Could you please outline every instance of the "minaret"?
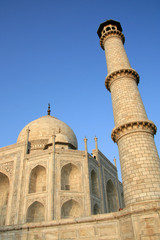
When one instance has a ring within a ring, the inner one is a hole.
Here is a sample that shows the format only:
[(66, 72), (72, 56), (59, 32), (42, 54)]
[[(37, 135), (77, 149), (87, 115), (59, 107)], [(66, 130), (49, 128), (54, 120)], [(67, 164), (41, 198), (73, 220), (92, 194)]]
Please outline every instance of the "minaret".
[(154, 140), (154, 135), (156, 132), (156, 127), (153, 122), (148, 120), (142, 100), (138, 90), (139, 76), (136, 71), (131, 68), (130, 64), (123, 45), (124, 43), (124, 37), (120, 23), (113, 20), (108, 20), (100, 25), (97, 32), (99, 36), (101, 48), (105, 50), (108, 74), (105, 81), (106, 88), (111, 92), (113, 108), (115, 127), (112, 131), (111, 137), (118, 145), (122, 176), (124, 193), (125, 203), (126, 206), (132, 205), (138, 203), (143, 203), (147, 201), (156, 201), (160, 200), (160, 162)]

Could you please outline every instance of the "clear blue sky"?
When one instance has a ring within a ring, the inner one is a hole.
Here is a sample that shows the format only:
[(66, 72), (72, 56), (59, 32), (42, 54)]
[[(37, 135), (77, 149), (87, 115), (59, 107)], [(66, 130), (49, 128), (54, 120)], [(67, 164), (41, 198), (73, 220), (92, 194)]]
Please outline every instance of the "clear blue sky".
[(80, 151), (84, 149), (83, 137), (88, 137), (88, 147), (89, 153), (95, 147), (93, 138), (97, 135), (99, 148), (113, 163), (114, 156), (117, 158), (119, 167), (118, 147), (112, 141), (110, 137), (111, 131), (114, 126), (111, 98), (110, 94), (105, 88), (104, 83), (107, 72), (104, 51), (100, 48), (99, 39), (96, 33), (100, 23), (108, 19), (114, 19), (121, 23), (126, 40), (125, 47), (128, 56), (132, 67), (140, 74), (140, 81), (139, 88), (149, 119), (155, 122), (158, 129), (155, 139), (157, 147), (160, 152), (160, 114), (159, 110), (160, 98), (160, 79), (159, 75), (160, 63), (160, 0), (122, 1), (116, 0), (112, 1), (104, 0), (83, 0), (79, 1), (73, 0), (0, 0), (0, 79), (1, 83), (0, 94), (0, 111), (1, 115), (0, 124), (0, 147), (16, 143), (18, 135), (22, 128), (29, 122), (46, 114), (48, 102), (51, 104), (51, 114), (68, 124), (74, 131), (77, 137)]

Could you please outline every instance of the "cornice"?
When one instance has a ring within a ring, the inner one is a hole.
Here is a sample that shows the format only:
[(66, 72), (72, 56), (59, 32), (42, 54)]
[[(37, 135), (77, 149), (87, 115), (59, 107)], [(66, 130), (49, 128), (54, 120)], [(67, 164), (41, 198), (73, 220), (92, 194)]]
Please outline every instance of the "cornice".
[(121, 69), (113, 72), (107, 76), (105, 80), (105, 84), (106, 88), (110, 91), (111, 84), (115, 81), (125, 76), (128, 77), (129, 77), (134, 80), (135, 80), (138, 86), (139, 80), (139, 76), (137, 72), (133, 69), (132, 68), (130, 69)]
[(112, 140), (117, 143), (119, 140), (119, 139), (128, 134), (129, 134), (137, 132), (146, 132), (153, 135), (156, 134), (157, 129), (154, 123), (153, 122), (148, 120), (149, 121), (138, 121), (130, 122), (114, 128), (112, 131), (111, 136)]
[(125, 38), (122, 32), (118, 30), (114, 30), (106, 31), (104, 30), (102, 33), (100, 40), (100, 45), (103, 50), (104, 50), (104, 43), (107, 38), (112, 37), (119, 37), (122, 41), (124, 45), (125, 39)]

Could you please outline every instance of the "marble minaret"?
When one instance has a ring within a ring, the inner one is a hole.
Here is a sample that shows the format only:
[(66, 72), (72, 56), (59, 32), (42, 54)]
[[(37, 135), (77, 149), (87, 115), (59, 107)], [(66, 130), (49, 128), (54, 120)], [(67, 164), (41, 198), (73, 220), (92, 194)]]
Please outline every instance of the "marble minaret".
[(113, 109), (115, 126), (111, 134), (113, 141), (117, 143), (119, 151), (124, 193), (125, 205), (127, 206), (139, 203), (154, 201), (158, 201), (160, 198), (160, 162), (154, 140), (154, 135), (156, 132), (156, 126), (152, 121), (148, 120), (144, 106), (137, 86), (139, 82), (139, 75), (131, 66), (124, 48), (124, 37), (120, 23), (113, 20), (109, 20), (99, 25), (98, 34), (100, 41), (100, 45), (105, 51), (108, 74), (105, 81), (106, 88), (111, 92)]

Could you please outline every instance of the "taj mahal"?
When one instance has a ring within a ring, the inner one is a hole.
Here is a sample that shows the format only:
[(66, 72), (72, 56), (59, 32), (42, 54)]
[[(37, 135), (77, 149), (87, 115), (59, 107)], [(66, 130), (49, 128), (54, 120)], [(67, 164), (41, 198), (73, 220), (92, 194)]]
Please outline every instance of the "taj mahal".
[(89, 155), (87, 148), (87, 137), (84, 138), (84, 150), (79, 150), (76, 136), (73, 130), (65, 123), (51, 115), (50, 105), (49, 104), (47, 114), (27, 124), (20, 132), (16, 143), (0, 149), (0, 240), (59, 240), (132, 240), (160, 240), (160, 161), (154, 140), (154, 135), (157, 129), (154, 123), (148, 119), (138, 88), (139, 75), (131, 66), (124, 48), (125, 37), (120, 23), (114, 20), (108, 20), (100, 24), (97, 33), (100, 40), (100, 45), (105, 53), (108, 74), (105, 80), (105, 86), (111, 94), (115, 126), (111, 133), (112, 140), (118, 145), (122, 177), (122, 184), (118, 179), (116, 158), (113, 165), (108, 159), (98, 148), (98, 140), (95, 136), (95, 147)]

